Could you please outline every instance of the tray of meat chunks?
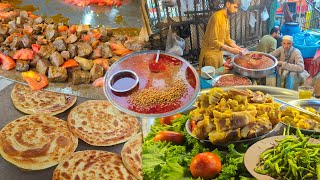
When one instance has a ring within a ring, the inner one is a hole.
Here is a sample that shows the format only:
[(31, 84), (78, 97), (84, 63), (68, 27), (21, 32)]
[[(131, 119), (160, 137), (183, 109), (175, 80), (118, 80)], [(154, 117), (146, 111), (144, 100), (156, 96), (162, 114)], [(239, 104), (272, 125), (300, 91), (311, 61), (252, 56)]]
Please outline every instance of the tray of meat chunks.
[(27, 11), (19, 9), (15, 9), (11, 4), (4, 3), (0, 3), (0, 67), (0, 75), (8, 79), (18, 82), (28, 84), (32, 89), (36, 90), (44, 88), (48, 90), (93, 99), (105, 99), (102, 87), (104, 74), (112, 63), (132, 52), (144, 49), (145, 42), (137, 36), (116, 35), (112, 29), (104, 27), (93, 28), (89, 25), (79, 24), (68, 25), (63, 23), (57, 23), (51, 18), (39, 16)]

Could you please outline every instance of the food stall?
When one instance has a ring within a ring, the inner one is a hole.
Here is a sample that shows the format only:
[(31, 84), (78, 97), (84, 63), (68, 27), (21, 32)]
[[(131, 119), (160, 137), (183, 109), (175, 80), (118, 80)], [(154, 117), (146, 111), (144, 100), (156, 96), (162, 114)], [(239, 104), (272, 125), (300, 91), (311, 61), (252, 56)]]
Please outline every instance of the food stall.
[[(1, 3), (2, 21), (0, 32), (3, 42), (0, 55), (1, 63), (0, 76), (13, 82), (0, 91), (1, 106), (0, 111), (0, 170), (2, 179), (86, 179), (128, 179), (183, 179), (187, 178), (228, 179), (236, 177), (258, 179), (277, 178), (290, 168), (286, 176), (300, 179), (319, 176), (319, 121), (309, 113), (319, 114), (320, 102), (314, 99), (298, 101), (299, 92), (291, 90), (254, 84), (255, 78), (263, 78), (269, 75), (277, 64), (277, 59), (267, 54), (250, 52), (244, 57), (234, 57), (231, 62), (236, 74), (214, 77), (209, 89), (201, 89), (201, 78), (195, 68), (182, 57), (159, 50), (145, 50), (144, 41), (140, 39), (134, 28), (139, 29), (142, 25), (138, 11), (140, 3), (132, 0), (124, 1), (120, 7), (92, 5), (83, 7), (70, 4), (79, 1), (45, 1), (39, 4), (32, 0), (14, 1), (14, 7)], [(309, 153), (308, 162), (295, 160), (291, 156), (302, 156)], [(298, 105), (311, 112), (306, 114), (290, 107)], [(276, 160), (286, 158), (285, 153), (291, 154), (288, 163)], [(17, 13), (7, 14), (12, 8), (22, 8)], [(278, 135), (288, 135), (297, 131), (297, 137)], [(213, 160), (203, 165), (200, 163), (207, 159)], [(55, 21), (60, 20), (70, 19), (69, 23)], [(283, 106), (277, 102), (290, 102)], [(272, 149), (278, 142), (279, 148)], [(251, 69), (253, 65), (260, 68)], [(28, 12), (31, 8), (35, 13)], [(278, 164), (271, 167), (270, 163)]]

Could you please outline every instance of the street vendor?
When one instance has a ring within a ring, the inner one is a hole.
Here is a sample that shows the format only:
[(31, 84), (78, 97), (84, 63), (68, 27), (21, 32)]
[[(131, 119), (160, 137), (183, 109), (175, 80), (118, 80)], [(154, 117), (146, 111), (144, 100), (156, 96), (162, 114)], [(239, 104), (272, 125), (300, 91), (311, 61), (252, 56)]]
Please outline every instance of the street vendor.
[(280, 35), (280, 32), (279, 28), (275, 27), (274, 27), (270, 30), (270, 34), (268, 34), (262, 37), (260, 41), (257, 46), (256, 51), (267, 53), (271, 53), (273, 51), (277, 48), (277, 39)]
[(305, 79), (309, 76), (308, 72), (304, 70), (304, 61), (301, 53), (299, 49), (293, 47), (293, 37), (288, 35), (284, 35), (282, 39), (282, 46), (278, 48), (270, 54), (272, 55), (278, 59), (277, 72), (278, 73), (277, 80), (277, 86), (280, 87), (284, 87), (288, 89), (296, 89), (299, 85), (299, 83), (303, 83)]
[(199, 60), (199, 64), (200, 68), (204, 66), (213, 66), (217, 68), (221, 67), (223, 62), (223, 51), (227, 51), (233, 54), (240, 54), (243, 49), (234, 43), (230, 37), (230, 25), (228, 17), (229, 15), (234, 14), (238, 12), (239, 0), (224, 0), (224, 8), (216, 12), (210, 17), (205, 33), (200, 54)]

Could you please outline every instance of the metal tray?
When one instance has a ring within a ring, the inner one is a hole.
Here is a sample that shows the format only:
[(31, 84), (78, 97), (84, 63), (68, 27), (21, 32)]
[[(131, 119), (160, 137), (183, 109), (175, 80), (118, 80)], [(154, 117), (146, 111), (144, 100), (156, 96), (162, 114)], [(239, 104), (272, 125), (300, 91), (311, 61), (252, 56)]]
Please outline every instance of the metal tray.
[[(34, 10), (34, 14), (44, 16), (51, 17), (53, 16), (59, 19), (63, 20), (67, 18), (69, 20), (69, 24), (89, 24), (93, 27), (95, 27), (103, 25), (109, 27), (117, 28), (130, 27), (136, 27), (140, 28), (143, 24), (140, 8), (141, 4), (139, 0), (124, 0), (123, 5), (119, 7), (115, 7), (92, 5), (85, 7), (81, 7), (74, 5), (66, 3), (62, 0), (7, 0), (7, 2), (15, 4), (22, 9), (30, 10), (30, 4)], [(56, 15), (61, 15), (61, 19), (60, 17)]]
[[(310, 99), (304, 99), (300, 100), (295, 100), (287, 102), (289, 103), (289, 104), (302, 107), (304, 110), (307, 107), (311, 107), (318, 111), (319, 114), (320, 112), (320, 100)], [(320, 131), (313, 130), (309, 130), (300, 128), (301, 131), (305, 134), (320, 134)], [(286, 108), (287, 106), (288, 105), (283, 105), (279, 108), (282, 110)], [(292, 127), (292, 132), (295, 132), (296, 130), (296, 128), (294, 126), (290, 126), (291, 129)], [(281, 123), (285, 124), (287, 127), (287, 124), (281, 121)]]
[[(20, 179), (27, 180), (47, 180), (52, 179), (52, 174), (56, 166), (47, 169), (36, 171), (28, 171), (22, 170), (6, 161), (0, 155), (0, 169), (1, 175), (0, 180), (16, 180)], [(0, 100), (1, 104), (0, 109), (0, 130), (9, 122), (18, 118), (22, 116), (26, 115), (15, 108), (11, 100), (10, 95), (15, 83), (8, 86), (0, 92)], [(124, 143), (116, 145), (107, 147), (100, 147), (92, 146), (86, 143), (79, 139), (79, 143), (76, 151), (87, 150), (100, 150), (112, 152), (120, 154)], [(56, 117), (66, 120), (69, 113), (72, 108), (89, 99), (83, 98), (78, 98), (76, 104), (72, 107), (66, 111), (60, 114), (56, 115)]]
[[(287, 102), (298, 99), (298, 92), (296, 91), (291, 90), (282, 88), (267, 86), (257, 85), (253, 85), (255, 86), (244, 86), (224, 87), (220, 87), (224, 90), (229, 90), (233, 88), (240, 89), (249, 89), (253, 91), (260, 91), (266, 94), (267, 93), (283, 101)], [(143, 136), (145, 137), (150, 131), (151, 127), (154, 123), (155, 122), (155, 118), (142, 118), (142, 126)], [(283, 129), (286, 126), (280, 123), (277, 126), (272, 133), (267, 136), (271, 136), (277, 134), (281, 134)], [(190, 106), (189, 108), (182, 112), (180, 113), (184, 114), (188, 114), (193, 107), (194, 106)], [(200, 94), (203, 93), (208, 93), (210, 89), (205, 89), (200, 92)]]
[[(214, 87), (216, 83), (220, 80), (220, 78), (228, 76), (239, 76), (244, 78), (248, 80), (249, 81), (249, 85), (252, 85), (252, 81), (247, 77), (241, 75), (235, 74), (225, 74), (223, 75), (219, 75), (219, 76), (214, 78), (212, 82), (212, 87)], [(218, 86), (221, 87), (223, 86)]]

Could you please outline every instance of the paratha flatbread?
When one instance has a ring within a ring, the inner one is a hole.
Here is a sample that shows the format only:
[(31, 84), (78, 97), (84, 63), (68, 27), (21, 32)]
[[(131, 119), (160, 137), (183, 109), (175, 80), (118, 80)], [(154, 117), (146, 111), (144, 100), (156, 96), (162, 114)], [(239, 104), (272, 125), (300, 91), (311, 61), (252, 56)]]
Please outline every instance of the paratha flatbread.
[(67, 125), (66, 121), (60, 119), (52, 116), (42, 114), (40, 115), (32, 115), (24, 116), (13, 121), (6, 125), (0, 132), (0, 153), (4, 159), (17, 166), (23, 169), (32, 170), (38, 170), (47, 168), (53, 166), (70, 155), (77, 148), (78, 142), (78, 138), (72, 134)]
[(138, 133), (127, 141), (124, 145), (121, 152), (121, 155), (123, 163), (126, 167), (137, 179), (141, 180), (143, 179), (142, 166), (142, 142), (143, 140), (142, 133)]
[(61, 94), (53, 92), (45, 91), (44, 90), (34, 91), (29, 87), (19, 83), (17, 83), (14, 87), (11, 93), (11, 98), (14, 105), (17, 109), (27, 114), (36, 114), (43, 113), (49, 115), (55, 115), (61, 113), (65, 111), (75, 104), (77, 97), (68, 95)]
[(92, 150), (87, 150), (85, 151), (79, 151), (74, 153), (66, 159), (60, 162), (53, 173), (52, 180), (61, 180), (66, 179), (78, 180), (83, 179), (98, 180), (102, 179), (107, 180), (131, 180), (135, 179), (133, 175), (129, 172), (123, 164), (121, 158), (121, 156), (115, 153), (108, 152), (104, 151)]
[(88, 144), (96, 146), (109, 146), (121, 143), (126, 141), (132, 136), (136, 134), (139, 130), (139, 123), (136, 117), (126, 114), (120, 111), (113, 106), (110, 102), (102, 100), (89, 100), (79, 105), (72, 109), (68, 116), (68, 120), (67, 121), (71, 131)]

